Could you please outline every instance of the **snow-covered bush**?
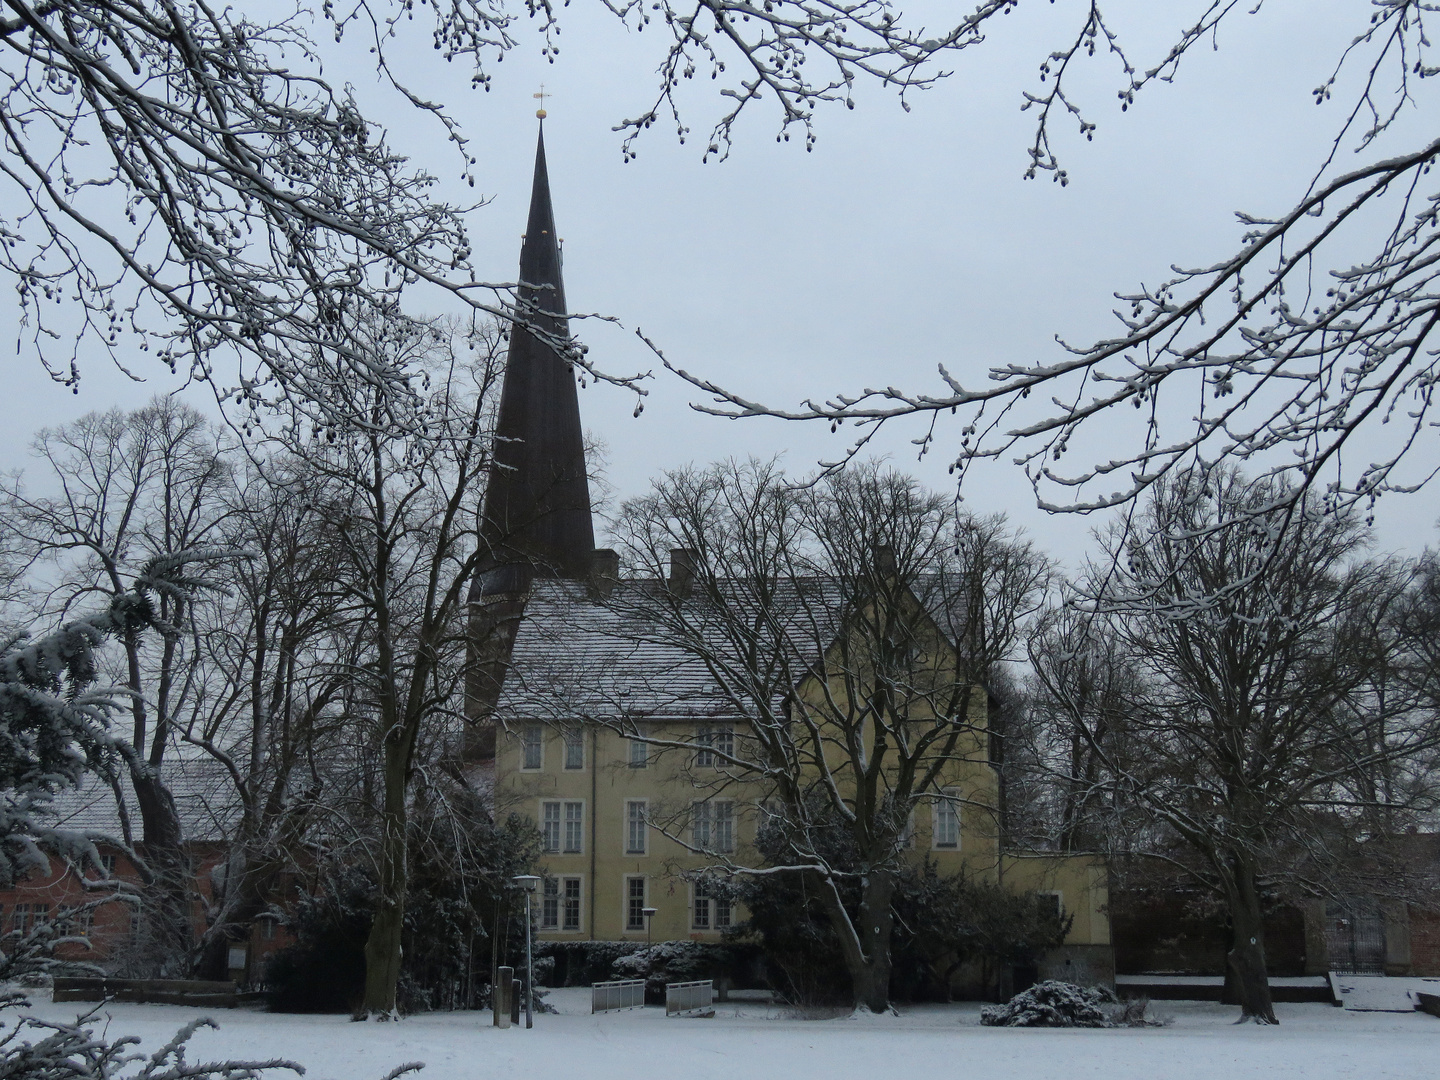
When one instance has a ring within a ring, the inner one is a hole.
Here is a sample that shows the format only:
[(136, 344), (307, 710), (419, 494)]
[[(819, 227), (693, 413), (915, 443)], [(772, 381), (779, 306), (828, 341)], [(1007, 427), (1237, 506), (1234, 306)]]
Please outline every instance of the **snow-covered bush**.
[(1048, 980), (1019, 993), (1006, 1004), (986, 1007), (981, 1012), (981, 1024), (989, 1026), (1049, 1027), (1115, 1027), (1114, 1009), (1120, 1005), (1116, 995), (1105, 987), (1084, 987), (1055, 980)]
[(563, 942), (535, 942), (534, 954), (537, 967), (544, 960), (550, 960), (553, 964), (548, 980), (550, 985), (581, 986), (610, 979), (614, 964), (622, 957), (646, 949), (645, 944), (629, 942), (585, 941)]
[(663, 995), (665, 983), (724, 978), (734, 966), (733, 950), (727, 946), (691, 941), (670, 941), (656, 944), (621, 957), (615, 961), (610, 974), (611, 979), (645, 979), (647, 997)]

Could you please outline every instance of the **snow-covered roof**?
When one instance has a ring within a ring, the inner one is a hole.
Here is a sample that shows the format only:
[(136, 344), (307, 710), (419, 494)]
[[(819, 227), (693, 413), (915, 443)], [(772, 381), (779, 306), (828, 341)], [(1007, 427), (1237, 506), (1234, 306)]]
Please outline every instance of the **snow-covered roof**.
[[(500, 721), (626, 717), (634, 720), (699, 719), (736, 715), (736, 704), (721, 688), (701, 653), (722, 662), (734, 658), (731, 672), (739, 683), (747, 680), (749, 666), (739, 658), (746, 623), (754, 623), (762, 654), (772, 657), (777, 649), (787, 651), (785, 670), (796, 680), (813, 667), (837, 635), (846, 601), (838, 584), (823, 578), (800, 578), (781, 583), (762, 605), (748, 589), (737, 588), (724, 617), (699, 600), (687, 600), (686, 629), (698, 639), (689, 646), (678, 644), (665, 583), (654, 579), (621, 579), (603, 602), (598, 602), (583, 582), (551, 579), (534, 580), (496, 707)], [(794, 688), (777, 682), (768, 688), (778, 699)], [(753, 694), (757, 684), (746, 681), (745, 690)]]
[[(167, 759), (161, 769), (162, 778), (174, 797), (183, 834), (188, 842), (225, 839), (239, 816), (238, 803), (229, 776), (220, 763), (209, 757)], [(54, 799), (44, 823), (58, 828), (119, 839), (124, 835), (114, 791), (107, 781), (88, 772), (78, 787), (61, 790)], [(119, 787), (124, 797), (134, 839), (142, 839), (143, 829), (133, 789), (127, 771)]]
[(667, 639), (662, 628), (643, 619), (645, 590), (658, 588), (657, 582), (618, 582), (608, 604), (595, 603), (582, 582), (548, 579), (533, 582), (496, 710), (502, 719), (628, 715), (635, 718), (696, 718), (734, 714), (701, 659)]

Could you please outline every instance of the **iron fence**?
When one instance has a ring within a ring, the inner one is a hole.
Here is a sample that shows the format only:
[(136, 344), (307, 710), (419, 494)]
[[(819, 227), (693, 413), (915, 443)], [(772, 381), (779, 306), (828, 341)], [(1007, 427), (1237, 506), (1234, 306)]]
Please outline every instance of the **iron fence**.
[(714, 994), (712, 980), (671, 983), (666, 985), (666, 1015), (678, 1015), (708, 1009), (713, 1006)]
[(642, 1007), (644, 1003), (645, 980), (623, 980), (619, 981), (592, 983), (592, 1014), (625, 1009)]

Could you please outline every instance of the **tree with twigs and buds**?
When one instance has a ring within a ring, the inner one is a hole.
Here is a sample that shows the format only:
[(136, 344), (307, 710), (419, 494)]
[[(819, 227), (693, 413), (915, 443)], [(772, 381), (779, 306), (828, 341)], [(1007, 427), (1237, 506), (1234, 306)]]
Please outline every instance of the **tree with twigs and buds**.
[[(414, 393), (401, 372), (355, 349), (339, 328), (351, 308), (395, 306), (417, 286), (440, 291), (479, 313), (523, 319), (508, 302), (512, 285), (475, 280), (464, 209), (438, 200), (430, 162), (417, 167), (396, 154), (350, 92), (327, 81), (299, 14), (260, 16), (200, 3), (10, 0), (0, 19), (0, 266), (18, 288), (26, 339), (56, 380), (72, 384), (81, 376), (80, 358), (95, 347), (129, 367), (137, 350), (188, 376), (211, 379), (223, 397), (245, 408), (284, 403), (316, 420), (368, 424), (375, 418), (351, 406), (350, 380), (358, 380), (371, 396), (406, 398)], [(717, 86), (722, 109), (704, 152), (724, 155), (739, 116), (773, 101), (783, 137), (798, 126), (810, 143), (815, 109), (825, 102), (850, 104), (857, 82), (878, 83), (904, 92), (933, 84), (948, 53), (979, 40), (984, 19), (1011, 6), (1011, 0), (990, 0), (937, 34), (908, 26), (884, 0), (703, 1), (694, 5), (603, 0), (605, 9), (626, 28), (659, 30), (659, 92), (651, 104), (618, 124), (631, 157), (637, 136), (669, 114), (685, 138), (676, 89), (697, 75)], [(492, 66), (520, 46), (527, 17), (547, 60), (557, 56), (564, 9), (548, 1), (468, 0), (422, 3), (324, 3), (314, 15), (343, 53), (353, 41), (401, 102), (435, 121), (473, 187), (474, 136), (407, 82), (401, 55), (405, 36), (426, 32), (445, 61), (471, 66), (473, 87), (489, 89)], [(636, 387), (636, 378), (611, 376), (593, 367), (581, 346), (568, 340), (553, 343), (592, 376)], [(313, 371), (307, 359), (323, 348), (339, 365)], [(227, 366), (236, 356), (243, 367), (237, 379)]]
[[(1413, 491), (1432, 477), (1430, 438), (1440, 316), (1436, 254), (1440, 238), (1440, 193), (1433, 170), (1440, 147), (1433, 135), (1405, 136), (1406, 114), (1432, 107), (1433, 22), (1440, 10), (1431, 0), (1354, 0), (1352, 34), (1319, 86), (1294, 88), (1323, 108), (1340, 108), (1329, 137), (1313, 148), (1309, 177), (1284, 204), (1239, 213), (1240, 228), (1230, 254), (1200, 267), (1176, 252), (1172, 275), (1158, 283), (1120, 290), (1117, 333), (1092, 343), (1059, 341), (1056, 356), (994, 366), (978, 379), (963, 378), (956, 363), (940, 365), (936, 387), (836, 388), (792, 406), (746, 398), (736, 386), (698, 372), (676, 371), (709, 397), (694, 407), (727, 416), (761, 416), (852, 427), (854, 455), (884, 426), (914, 420), (922, 450), (944, 453), (961, 476), (976, 461), (1017, 459), (1046, 509), (1088, 511), (1131, 503), (1172, 469), (1223, 459), (1275, 471), (1294, 500), (1312, 492), (1329, 506), (1368, 504), (1384, 493)], [(1038, 120), (1026, 175), (1068, 179), (1055, 151), (1056, 120), (1069, 120), (1088, 138), (1095, 128), (1077, 84), (1084, 59), (1097, 56), (1116, 62), (1116, 89), (1125, 107), (1157, 83), (1183, 83), (1183, 62), (1223, 29), (1244, 33), (1244, 20), (1262, 7), (1231, 0), (1199, 0), (1186, 6), (1185, 27), (1148, 67), (1137, 62), (1097, 2), (1077, 4), (1078, 33), (1040, 66), (1040, 89), (1026, 94), (1025, 107)], [(1070, 445), (1098, 429), (1109, 438), (1093, 453)], [(1301, 24), (1311, 13), (1295, 4), (1287, 17)]]
[[(1049, 563), (999, 519), (954, 517), (949, 500), (873, 465), (808, 484), (791, 484), (775, 465), (752, 461), (667, 473), (647, 495), (624, 504), (614, 528), (635, 578), (586, 598), (585, 585), (562, 583), (532, 596), (499, 710), (501, 718), (548, 719), (573, 741), (579, 724), (617, 732), (679, 770), (647, 805), (644, 821), (694, 855), (720, 876), (784, 874), (800, 878), (825, 911), (857, 1004), (878, 1012), (889, 1007), (896, 887), (910, 861), (912, 819), (919, 806), (952, 823), (967, 814), (979, 841), (995, 811), (985, 717), (987, 672), (1009, 659), (1022, 622), (1038, 601), (1049, 575)], [(736, 819), (757, 805), (766, 850), (754, 860), (737, 845)], [(958, 833), (939, 844), (958, 849)]]
[(1155, 484), (1133, 523), (1102, 534), (1103, 554), (1070, 595), (1070, 608), (1045, 617), (1030, 650), (1038, 697), (1056, 739), (1046, 759), (1060, 793), (1059, 840), (1163, 861), (1214, 896), (1228, 915), (1232, 936), (1226, 987), (1247, 1020), (1276, 1023), (1267, 976), (1262, 899), (1278, 887), (1299, 895), (1337, 895), (1346, 879), (1372, 877), (1386, 838), (1435, 805), (1433, 769), (1440, 738), (1434, 707), (1434, 667), (1415, 663), (1402, 624), (1416, 612), (1415, 566), (1398, 560), (1365, 558), (1367, 531), (1356, 512), (1326, 512), (1316, 496), (1296, 496), (1278, 481), (1253, 482), (1233, 469), (1175, 472)]

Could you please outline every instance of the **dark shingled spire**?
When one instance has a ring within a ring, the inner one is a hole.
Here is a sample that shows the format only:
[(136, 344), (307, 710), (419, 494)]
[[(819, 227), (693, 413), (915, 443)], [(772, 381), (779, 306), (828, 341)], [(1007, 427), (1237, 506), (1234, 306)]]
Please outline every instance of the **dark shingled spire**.
[[(490, 550), (472, 587), (471, 599), (525, 591), (533, 577), (585, 578), (595, 545), (575, 371), (552, 347), (518, 324), (512, 328), (497, 424), (494, 454), (481, 524), (481, 541)], [(527, 323), (563, 341), (569, 336), (560, 260), (545, 158), (542, 123), (537, 149), (529, 221), (521, 253), (518, 310)]]

